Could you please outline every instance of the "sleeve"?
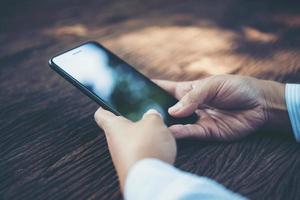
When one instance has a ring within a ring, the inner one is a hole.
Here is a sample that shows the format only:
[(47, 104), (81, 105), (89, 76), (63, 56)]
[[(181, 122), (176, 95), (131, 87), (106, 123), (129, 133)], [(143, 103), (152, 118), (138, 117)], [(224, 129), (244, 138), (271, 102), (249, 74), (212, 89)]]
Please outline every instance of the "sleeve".
[(223, 186), (212, 180), (205, 177), (201, 177), (188, 173), (182, 171), (172, 166), (157, 159), (147, 158), (136, 163), (131, 169), (126, 179), (124, 195), (125, 199), (130, 200), (141, 200), (139, 199), (148, 200), (192, 200), (196, 199), (207, 200), (242, 200), (246, 198), (230, 191)]
[(296, 142), (300, 142), (300, 84), (286, 84), (285, 91), (285, 96), (287, 108), (293, 131), (295, 138), (298, 141)]

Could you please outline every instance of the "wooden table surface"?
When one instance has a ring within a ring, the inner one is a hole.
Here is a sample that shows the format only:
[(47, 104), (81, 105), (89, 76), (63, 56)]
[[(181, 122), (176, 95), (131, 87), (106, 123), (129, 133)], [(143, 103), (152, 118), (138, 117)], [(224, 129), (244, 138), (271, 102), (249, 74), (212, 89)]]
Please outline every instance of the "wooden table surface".
[[(81, 1), (77, 0), (27, 1), (3, 0), (0, 4), (0, 199), (122, 199), (119, 189), (116, 174), (111, 161), (104, 136), (93, 120), (93, 114), (98, 106), (91, 100), (48, 68), (47, 60), (57, 52), (87, 40), (95, 40), (104, 44), (149, 77), (154, 78), (177, 80), (190, 80), (212, 75), (228, 73), (248, 75), (285, 82), (300, 82), (300, 8), (299, 1), (255, 0), (185, 0), (158, 0), (144, 1), (132, 0), (128, 1), (106, 0)], [(196, 174), (213, 178), (232, 190), (252, 199), (300, 199), (300, 146), (286, 133), (260, 131), (252, 136), (236, 142), (226, 143), (185, 140), (178, 141), (179, 151), (176, 164), (179, 168)]]

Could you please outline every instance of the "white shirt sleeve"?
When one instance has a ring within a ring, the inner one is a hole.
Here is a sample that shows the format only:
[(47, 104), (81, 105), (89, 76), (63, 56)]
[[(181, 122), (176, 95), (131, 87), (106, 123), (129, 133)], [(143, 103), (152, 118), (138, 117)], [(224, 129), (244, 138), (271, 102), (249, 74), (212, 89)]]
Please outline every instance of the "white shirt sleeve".
[(147, 158), (136, 163), (130, 170), (125, 183), (124, 197), (128, 200), (193, 200), (197, 199), (206, 200), (242, 200), (246, 198), (230, 191), (223, 186), (212, 180), (205, 177), (201, 177), (179, 170), (172, 166), (157, 159)]
[(289, 116), (291, 123), (294, 135), (297, 142), (300, 142), (300, 84), (286, 84), (285, 91), (285, 98)]

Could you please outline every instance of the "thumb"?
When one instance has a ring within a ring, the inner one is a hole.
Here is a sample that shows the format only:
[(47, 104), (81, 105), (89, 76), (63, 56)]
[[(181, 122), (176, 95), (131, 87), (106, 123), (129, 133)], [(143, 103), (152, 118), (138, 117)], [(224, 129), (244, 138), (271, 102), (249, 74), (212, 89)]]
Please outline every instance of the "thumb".
[(160, 121), (164, 120), (162, 118), (162, 116), (157, 110), (153, 109), (149, 109), (146, 113), (144, 113), (142, 120), (155, 120)]
[(128, 123), (128, 120), (125, 118), (121, 116), (117, 116), (111, 112), (100, 107), (95, 113), (94, 116), (96, 122), (104, 131), (106, 135), (109, 134), (115, 130), (120, 129), (121, 127), (124, 123)]
[(168, 111), (172, 116), (179, 117), (183, 117), (191, 115), (191, 114), (197, 110), (200, 105), (206, 104), (213, 98), (214, 98), (217, 92), (218, 84), (216, 81), (212, 81), (212, 78), (206, 78), (201, 80), (200, 80), (193, 84), (192, 87), (193, 89), (191, 90), (180, 99), (174, 106), (170, 107)]
[(202, 125), (203, 124), (189, 124), (185, 125), (177, 124), (176, 125), (172, 125), (169, 129), (171, 131), (175, 138), (179, 139), (182, 138), (192, 137), (205, 140), (209, 140), (212, 139), (212, 134), (209, 132), (210, 130)]

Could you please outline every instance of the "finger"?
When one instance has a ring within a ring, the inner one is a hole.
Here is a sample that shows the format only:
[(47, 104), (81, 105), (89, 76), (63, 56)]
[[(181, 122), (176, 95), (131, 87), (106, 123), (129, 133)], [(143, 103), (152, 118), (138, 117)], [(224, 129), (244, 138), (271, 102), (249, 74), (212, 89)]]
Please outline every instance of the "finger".
[(148, 117), (150, 116), (148, 115), (153, 116), (151, 115), (156, 115), (161, 118), (162, 118), (162, 116), (157, 110), (153, 109), (149, 109), (145, 114), (144, 112), (143, 118)]
[[(193, 137), (205, 140), (216, 140), (221, 141), (233, 139), (235, 138), (230, 137), (232, 138), (228, 137), (230, 131), (226, 130), (226, 127), (222, 121), (217, 120), (211, 116), (212, 115), (208, 113), (213, 113), (213, 116), (216, 116), (216, 111), (210, 109), (207, 109), (203, 110), (197, 110), (196, 113), (201, 117), (196, 124), (178, 125), (174, 125), (168, 128), (170, 129), (170, 130), (176, 138), (180, 138)], [(220, 116), (220, 118), (226, 118), (226, 116), (222, 115), (224, 116)]]
[(175, 96), (176, 88), (176, 87), (178, 83), (179, 82), (171, 81), (163, 80), (153, 79), (152, 81), (168, 92), (174, 96)]
[(111, 112), (104, 109), (100, 107), (95, 113), (94, 116), (95, 120), (99, 126), (103, 128), (105, 131), (111, 127), (111, 125), (116, 124), (121, 120), (123, 121), (127, 120), (125, 118), (121, 116), (117, 116)]
[(192, 89), (195, 82), (195, 81), (176, 82), (173, 81), (159, 80), (153, 80), (155, 83), (167, 91), (175, 97), (175, 98), (180, 99), (188, 92)]
[(149, 109), (143, 116), (142, 121), (155, 121), (157, 123), (162, 123), (164, 124), (162, 115), (156, 110), (154, 109)]
[(169, 127), (170, 132), (171, 131), (175, 138), (183, 138), (192, 137), (201, 139), (206, 140), (210, 140), (212, 139), (212, 135), (210, 133), (209, 129), (206, 128), (200, 124), (188, 124), (186, 125), (173, 125)]
[(218, 83), (214, 82), (212, 78), (207, 78), (200, 80), (192, 84), (192, 89), (183, 96), (178, 103), (177, 103), (168, 110), (171, 115), (177, 117), (184, 117), (192, 114), (199, 106), (199, 105), (203, 105), (210, 101), (216, 94), (217, 93), (217, 89)]

